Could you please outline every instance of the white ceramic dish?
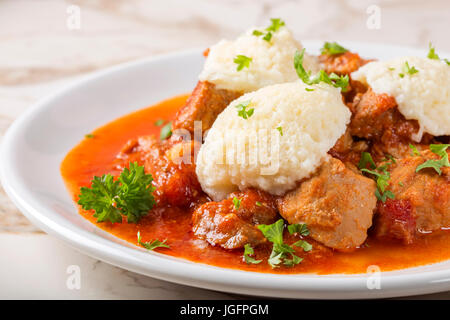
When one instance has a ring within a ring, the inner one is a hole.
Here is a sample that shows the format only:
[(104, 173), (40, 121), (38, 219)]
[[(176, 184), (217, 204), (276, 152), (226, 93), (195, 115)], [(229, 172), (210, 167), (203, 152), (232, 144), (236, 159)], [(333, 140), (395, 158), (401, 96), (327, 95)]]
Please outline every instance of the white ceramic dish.
[[(101, 230), (80, 216), (65, 187), (60, 174), (60, 164), (66, 153), (78, 143), (84, 135), (93, 129), (123, 115), (178, 94), (192, 91), (203, 62), (202, 50), (194, 50), (126, 64), (93, 74), (38, 103), (11, 126), (4, 139), (1, 151), (1, 175), (4, 188), (17, 206), (34, 224), (84, 253), (126, 269), (153, 277), (187, 285), (222, 291), (253, 295), (295, 298), (369, 298), (402, 296), (450, 290), (450, 261), (421, 267), (379, 274), (381, 289), (368, 289), (367, 282), (375, 274), (343, 275), (287, 275), (265, 274), (226, 269), (195, 263), (140, 249)], [(426, 51), (402, 47), (345, 42), (342, 44), (366, 57), (387, 58), (402, 55), (426, 56)], [(318, 53), (321, 43), (304, 41), (309, 52)]]

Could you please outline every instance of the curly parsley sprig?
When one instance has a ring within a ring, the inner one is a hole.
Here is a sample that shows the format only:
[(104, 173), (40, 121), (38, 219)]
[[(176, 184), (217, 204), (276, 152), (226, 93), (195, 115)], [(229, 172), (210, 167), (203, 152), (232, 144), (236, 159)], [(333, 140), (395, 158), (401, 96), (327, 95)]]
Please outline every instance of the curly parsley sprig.
[[(295, 249), (283, 241), (284, 219), (280, 219), (271, 225), (259, 225), (258, 228), (263, 234), (267, 240), (273, 243), (273, 247), (268, 262), (272, 268), (276, 268), (282, 263), (287, 266), (293, 266), (298, 264), (303, 261), (303, 259), (295, 255)], [(297, 233), (304, 236), (309, 235), (309, 230), (307, 229), (306, 224), (296, 224), (288, 226), (289, 234)], [(313, 248), (309, 243), (304, 240), (300, 240), (293, 244), (304, 249), (304, 251), (309, 251)]]
[(141, 239), (140, 231), (138, 231), (137, 236), (137, 240), (138, 244), (148, 250), (153, 250), (157, 248), (169, 248), (171, 247), (167, 244), (166, 243), (167, 240), (161, 241), (157, 239), (146, 242), (143, 242)]
[(416, 168), (416, 172), (418, 172), (423, 169), (427, 168), (431, 168), (434, 169), (440, 176), (442, 173), (441, 168), (444, 167), (450, 167), (450, 164), (447, 151), (446, 151), (450, 144), (430, 144), (429, 148), (432, 152), (441, 157), (441, 158), (437, 160), (431, 159), (433, 160), (428, 160), (423, 163)]
[[(320, 70), (316, 75), (312, 76), (310, 71), (306, 71), (303, 65), (303, 62), (305, 50), (304, 48), (301, 52), (296, 51), (294, 55), (294, 66), (296, 70), (298, 76), (305, 84), (310, 85), (317, 84), (323, 82), (333, 86), (337, 88), (341, 88), (341, 92), (346, 92), (349, 85), (349, 79), (348, 75), (343, 76), (339, 76), (332, 72), (329, 76), (324, 70)], [(311, 91), (310, 89), (306, 91)]]
[(107, 174), (100, 177), (96, 176), (93, 179), (90, 187), (81, 187), (78, 204), (85, 210), (94, 210), (97, 222), (109, 221), (113, 223), (118, 222), (122, 222), (122, 216), (126, 217), (128, 222), (137, 223), (140, 218), (148, 213), (155, 203), (152, 193), (155, 189), (152, 185), (153, 177), (149, 174), (145, 174), (143, 166), (140, 166), (136, 163), (130, 163), (129, 168), (125, 168), (116, 181), (111, 174)]
[(373, 175), (376, 179), (377, 188), (375, 192), (376, 198), (384, 203), (388, 198), (393, 199), (395, 198), (394, 192), (385, 189), (389, 186), (390, 173), (388, 171), (388, 167), (396, 161), (392, 156), (391, 161), (384, 164), (382, 166), (376, 167), (371, 155), (367, 152), (362, 152), (361, 159), (357, 167), (363, 172)]

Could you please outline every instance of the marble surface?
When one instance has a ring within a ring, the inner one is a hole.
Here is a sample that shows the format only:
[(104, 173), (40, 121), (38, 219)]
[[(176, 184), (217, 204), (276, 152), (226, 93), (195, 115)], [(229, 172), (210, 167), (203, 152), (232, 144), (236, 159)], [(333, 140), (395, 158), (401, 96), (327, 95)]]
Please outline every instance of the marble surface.
[[(445, 0), (335, 0), (298, 1), (286, 0), (189, 0), (71, 0), (2, 0), (0, 4), (0, 139), (10, 124), (37, 100), (90, 72), (123, 62), (159, 54), (195, 47), (205, 48), (225, 37), (231, 38), (250, 26), (265, 25), (270, 17), (282, 17), (298, 39), (343, 40), (375, 42), (426, 47), (431, 40), (439, 51), (450, 52), (448, 33), (450, 26), (450, 2)], [(245, 297), (191, 288), (153, 279), (114, 267), (79, 253), (35, 228), (14, 206), (0, 187), (0, 298), (63, 299), (240, 299)], [(81, 274), (81, 289), (68, 289), (69, 266), (79, 266)], [(449, 292), (420, 297), (444, 299), (450, 298)], [(373, 24), (374, 12), (379, 15), (378, 24)], [(79, 19), (74, 19), (74, 13), (80, 12)]]

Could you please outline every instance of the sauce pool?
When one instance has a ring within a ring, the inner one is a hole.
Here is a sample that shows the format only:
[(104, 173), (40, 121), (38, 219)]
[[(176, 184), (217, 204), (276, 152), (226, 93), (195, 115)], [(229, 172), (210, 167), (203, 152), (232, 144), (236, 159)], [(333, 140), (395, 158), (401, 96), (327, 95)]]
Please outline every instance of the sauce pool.
[[(243, 260), (243, 250), (227, 250), (212, 246), (201, 240), (196, 239), (191, 230), (191, 211), (172, 208), (155, 208), (136, 224), (103, 222), (98, 224), (91, 211), (79, 209), (80, 214), (85, 218), (100, 228), (120, 238), (135, 244), (137, 240), (137, 232), (139, 231), (144, 242), (154, 239), (165, 240), (170, 245), (170, 249), (162, 248), (156, 249), (158, 252), (196, 262), (223, 267), (250, 271), (274, 273), (314, 273), (321, 274), (344, 273), (365, 273), (370, 265), (377, 265), (383, 272), (439, 262), (450, 259), (450, 231), (442, 231), (424, 236), (411, 245), (406, 245), (369, 238), (366, 243), (367, 245), (352, 252), (336, 252), (312, 241), (313, 250), (307, 253), (298, 251), (297, 255), (305, 259), (301, 263), (293, 267), (280, 267), (273, 270), (267, 262), (271, 250), (271, 246), (266, 246), (255, 248), (256, 259), (265, 259), (259, 264), (246, 264)], [(93, 176), (100, 176), (107, 173), (115, 175), (119, 173), (116, 156), (128, 140), (145, 135), (159, 135), (161, 127), (154, 124), (158, 119), (172, 120), (177, 110), (185, 104), (188, 95), (180, 95), (139, 111), (126, 115), (99, 128), (92, 132), (93, 137), (82, 140), (64, 159), (61, 166), (61, 172), (67, 187), (73, 198), (77, 202), (80, 186), (89, 186)], [(293, 236), (287, 236), (286, 241), (294, 241)]]

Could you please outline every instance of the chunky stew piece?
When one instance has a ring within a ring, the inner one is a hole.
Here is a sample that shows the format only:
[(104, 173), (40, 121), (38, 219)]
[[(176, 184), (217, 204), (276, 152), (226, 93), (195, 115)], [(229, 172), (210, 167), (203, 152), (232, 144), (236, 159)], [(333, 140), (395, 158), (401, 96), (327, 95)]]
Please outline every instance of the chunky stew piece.
[(367, 236), (367, 229), (371, 226), (373, 213), (376, 206), (375, 187), (374, 181), (354, 172), (345, 166), (340, 160), (330, 157), (328, 161), (324, 163), (313, 177), (301, 183), (297, 189), (289, 193), (279, 200), (278, 206), (280, 213), (290, 224), (301, 223), (306, 223), (311, 233), (311, 237), (329, 247), (342, 250), (354, 249), (363, 243)]
[(347, 52), (341, 54), (333, 55), (323, 54), (319, 56), (319, 60), (322, 66), (327, 73), (335, 73), (341, 75), (349, 74), (357, 70), (362, 66), (370, 60), (365, 60), (361, 58), (358, 54), (347, 51)]
[(196, 209), (193, 215), (193, 232), (198, 238), (206, 240), (213, 246), (220, 246), (226, 249), (244, 248), (245, 244), (249, 244), (253, 247), (265, 242), (266, 240), (262, 233), (256, 226), (260, 224), (272, 224), (278, 218), (275, 202), (273, 197), (265, 192), (253, 189), (249, 189), (242, 192), (237, 192), (230, 194), (228, 198), (219, 202), (209, 202), (202, 205)]
[(378, 212), (376, 216), (375, 227), (375, 233), (378, 237), (396, 239), (400, 240), (407, 244), (412, 243), (418, 235), (435, 231), (444, 228), (450, 227), (450, 167), (442, 167), (442, 175), (439, 175), (431, 168), (421, 170), (417, 173), (415, 169), (427, 159), (439, 159), (437, 155), (428, 150), (421, 151), (421, 156), (413, 156), (400, 159), (391, 167), (391, 176), (389, 189), (395, 194), (395, 199), (386, 201), (386, 203), (378, 205)]
[(185, 105), (177, 113), (173, 125), (173, 129), (185, 129), (191, 132), (194, 132), (194, 121), (202, 121), (202, 130), (204, 132), (210, 128), (217, 117), (228, 105), (232, 101), (242, 95), (242, 93), (223, 89), (217, 89), (213, 83), (199, 81)]
[(178, 140), (174, 136), (170, 139), (161, 141), (154, 136), (144, 136), (129, 141), (123, 149), (119, 156), (120, 158), (129, 157), (133, 159), (138, 158), (145, 166), (146, 172), (152, 174), (154, 180), (153, 183), (156, 188), (154, 195), (158, 205), (167, 205), (180, 207), (184, 208), (189, 207), (200, 201), (204, 201), (206, 197), (202, 190), (197, 178), (195, 170), (194, 156), (196, 141), (185, 142)]

